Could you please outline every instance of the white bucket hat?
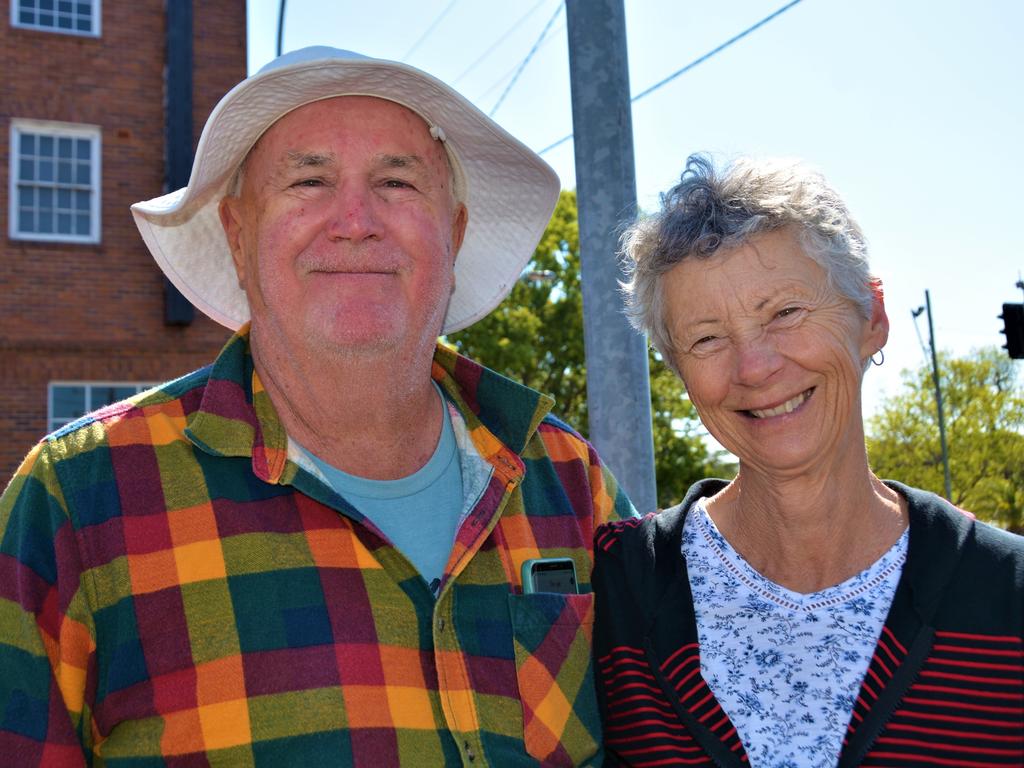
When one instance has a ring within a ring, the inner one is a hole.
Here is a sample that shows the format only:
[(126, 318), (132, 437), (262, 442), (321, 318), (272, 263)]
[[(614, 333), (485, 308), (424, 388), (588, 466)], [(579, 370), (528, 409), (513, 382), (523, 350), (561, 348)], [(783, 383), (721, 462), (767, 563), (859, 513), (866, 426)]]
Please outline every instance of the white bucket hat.
[(371, 58), (347, 51), (317, 46), (290, 52), (271, 62), (227, 93), (211, 113), (200, 139), (187, 188), (132, 205), (131, 210), (144, 240), (164, 274), (194, 305), (217, 322), (233, 330), (250, 320), (248, 301), (239, 284), (217, 208), (238, 168), (259, 137), (286, 113), (313, 101), (344, 95), (373, 96), (399, 103), (424, 118), (434, 136), (442, 141), (452, 161), (455, 193), (469, 208), (469, 223), (455, 265), (456, 284), (441, 333), (451, 333), (466, 327), (492, 311), (510, 291), (535, 249), (556, 203), (560, 185), (557, 175), (539, 156), (519, 142), (458, 93), (434, 77), (402, 63)]

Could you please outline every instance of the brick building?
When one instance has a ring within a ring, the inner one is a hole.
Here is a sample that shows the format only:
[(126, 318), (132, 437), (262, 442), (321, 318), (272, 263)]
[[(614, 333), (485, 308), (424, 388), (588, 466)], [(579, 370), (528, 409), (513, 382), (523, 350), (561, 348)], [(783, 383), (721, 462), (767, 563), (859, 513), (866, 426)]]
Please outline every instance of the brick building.
[(129, 204), (186, 184), (192, 151), (208, 115), (220, 96), (246, 75), (244, 0), (8, 0), (8, 15), (0, 21), (0, 216), (3, 231), (0, 252), (0, 491), (32, 444), (48, 431), (85, 412), (151, 384), (173, 378), (209, 362), (226, 339), (228, 332), (199, 313), (183, 312), (180, 294), (165, 295), (165, 280), (144, 246), (130, 215)]

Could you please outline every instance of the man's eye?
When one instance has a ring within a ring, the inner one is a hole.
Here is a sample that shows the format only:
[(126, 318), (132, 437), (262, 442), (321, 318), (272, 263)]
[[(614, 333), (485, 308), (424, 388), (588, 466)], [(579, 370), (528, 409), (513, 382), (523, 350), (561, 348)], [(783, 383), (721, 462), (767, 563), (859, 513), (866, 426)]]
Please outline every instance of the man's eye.
[(413, 188), (413, 185), (406, 181), (401, 179), (386, 179), (384, 182), (384, 186), (389, 188), (404, 189), (409, 189)]
[(316, 187), (323, 186), (323, 179), (319, 178), (308, 178), (306, 179), (302, 179), (294, 183), (293, 186), (300, 187)]

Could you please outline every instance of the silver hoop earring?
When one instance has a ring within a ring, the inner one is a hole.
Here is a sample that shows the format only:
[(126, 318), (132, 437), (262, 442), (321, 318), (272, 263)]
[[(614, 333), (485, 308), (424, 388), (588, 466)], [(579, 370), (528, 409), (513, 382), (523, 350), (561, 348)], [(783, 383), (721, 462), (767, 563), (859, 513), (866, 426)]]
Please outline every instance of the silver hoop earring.
[(884, 363), (885, 359), (884, 350), (880, 348), (876, 353), (880, 357), (877, 361), (874, 354), (870, 358), (872, 364), (876, 366), (880, 366)]

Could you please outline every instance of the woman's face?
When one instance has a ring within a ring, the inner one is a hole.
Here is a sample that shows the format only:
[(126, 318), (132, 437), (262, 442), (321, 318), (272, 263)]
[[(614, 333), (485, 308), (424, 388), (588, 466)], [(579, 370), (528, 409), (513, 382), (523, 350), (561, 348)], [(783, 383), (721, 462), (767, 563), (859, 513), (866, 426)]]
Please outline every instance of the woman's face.
[(802, 473), (820, 462), (830, 462), (846, 451), (864, 451), (860, 393), (864, 363), (887, 341), (888, 323), (880, 298), (875, 301), (872, 319), (866, 321), (851, 302), (830, 287), (824, 269), (806, 255), (793, 230), (782, 229), (753, 237), (747, 244), (703, 259), (687, 258), (663, 277), (666, 323), (676, 349), (675, 362), (697, 411), (709, 432), (745, 465), (775, 474)]

